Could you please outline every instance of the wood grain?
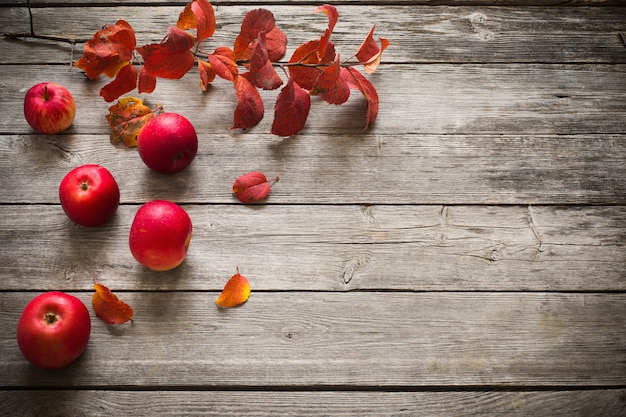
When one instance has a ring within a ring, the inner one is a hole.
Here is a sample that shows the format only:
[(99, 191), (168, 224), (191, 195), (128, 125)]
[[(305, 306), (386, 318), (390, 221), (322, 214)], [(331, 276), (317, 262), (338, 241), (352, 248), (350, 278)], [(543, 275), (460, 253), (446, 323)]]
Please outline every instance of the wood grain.
[[(14, 340), (14, 331), (21, 309), (35, 294), (28, 292), (5, 292), (0, 303), (6, 325), (0, 328), (2, 386), (69, 387), (139, 386), (150, 387), (294, 387), (307, 386), (380, 387), (427, 386), (536, 386), (623, 387), (626, 383), (626, 294), (501, 293), (293, 292), (271, 293), (255, 292), (253, 283), (253, 293), (246, 304), (237, 309), (221, 310), (213, 304), (218, 292), (126, 292), (119, 295), (135, 309), (134, 323), (118, 327), (108, 327), (94, 318), (90, 342), (84, 354), (73, 364), (54, 373), (35, 370), (22, 357)], [(79, 297), (89, 304), (90, 293), (79, 293)]]
[(0, 402), (5, 406), (0, 415), (31, 417), (61, 413), (64, 417), (149, 415), (155, 417), (168, 417), (197, 415), (221, 417), (230, 416), (286, 416), (319, 417), (332, 415), (349, 417), (354, 416), (391, 417), (425, 415), (436, 417), (446, 417), (452, 415), (491, 417), (517, 417), (543, 415), (554, 417), (602, 417), (623, 415), (626, 410), (625, 400), (626, 391), (622, 389), (600, 390), (575, 391), (483, 392), (364, 392), (360, 391), (344, 392), (330, 391), (318, 392), (262, 391), (175, 391), (103, 391), (99, 390), (77, 391), (0, 391)]
[[(626, 209), (622, 207), (568, 207), (400, 206), (272, 206), (252, 208), (239, 205), (184, 205), (195, 226), (187, 260), (174, 271), (162, 273), (149, 272), (132, 258), (128, 248), (130, 224), (138, 206), (121, 206), (113, 222), (101, 228), (82, 228), (71, 223), (59, 206), (0, 206), (0, 290), (48, 290), (55, 289), (90, 290), (95, 276), (106, 285), (119, 290), (221, 290), (227, 278), (234, 274), (238, 265), (257, 290), (270, 291), (317, 290), (330, 291), (370, 290), (445, 291), (543, 291), (623, 291), (626, 260)], [(32, 228), (33, 219), (37, 219), (37, 229)]]
[[(372, 25), (376, 24), (376, 36), (388, 38), (392, 44), (383, 54), (383, 62), (407, 63), (625, 63), (624, 46), (619, 36), (626, 23), (626, 15), (621, 8), (603, 8), (599, 9), (551, 7), (547, 8), (463, 7), (410, 7), (394, 5), (338, 5), (340, 16), (332, 38), (343, 58), (355, 53)], [(36, 33), (87, 39), (103, 26), (121, 19), (127, 20), (136, 32), (138, 45), (160, 42), (169, 26), (175, 24), (183, 6), (141, 7), (142, 6), (37, 8), (33, 12)], [(328, 24), (324, 14), (312, 14), (317, 5), (287, 5), (273, 6), (267, 3), (266, 7), (276, 16), (277, 24), (289, 38), (286, 61), (297, 46), (312, 39), (319, 39)], [(71, 46), (43, 41), (22, 43), (0, 37), (0, 48), (6, 52), (0, 56), (0, 64), (15, 64), (70, 63)], [(216, 5), (217, 31), (202, 47), (211, 52), (218, 46), (232, 46), (244, 15), (255, 6)], [(26, 32), (30, 30), (27, 10), (23, 8), (0, 8), (0, 26), (3, 32)], [(77, 45), (74, 51), (74, 60), (82, 55), (83, 45)], [(58, 22), (64, 22), (61, 28)]]

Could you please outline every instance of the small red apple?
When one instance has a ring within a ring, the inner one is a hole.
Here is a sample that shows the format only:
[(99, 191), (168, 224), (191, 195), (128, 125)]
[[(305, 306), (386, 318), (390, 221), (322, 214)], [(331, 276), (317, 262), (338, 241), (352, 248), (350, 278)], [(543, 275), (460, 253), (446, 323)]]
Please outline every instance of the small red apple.
[(60, 184), (59, 191), (60, 201), (63, 209), (70, 219), (76, 223), (85, 226), (97, 226), (101, 225), (111, 218), (118, 208), (120, 197), (120, 192), (117, 182), (110, 172), (105, 167), (95, 164), (86, 164), (73, 169), (65, 175)]
[(155, 200), (144, 204), (137, 212), (131, 226), (129, 241), (131, 253), (138, 262), (147, 268), (157, 271), (164, 271), (172, 269), (181, 264), (186, 256), (190, 242), (192, 231), (192, 221), (184, 209), (175, 203), (164, 200)]
[(20, 317), (17, 326), (17, 343), (24, 357), (35, 366), (45, 369), (57, 369), (69, 364), (79, 357), (86, 347), (90, 336), (91, 324), (89, 311), (83, 302), (74, 296), (61, 292), (53, 291), (38, 295), (27, 304)]
[(190, 121), (183, 116), (175, 113), (161, 113), (147, 122), (137, 135), (137, 146), (140, 157), (147, 166), (157, 172), (164, 174), (172, 174), (180, 171), (189, 165), (195, 157), (198, 149), (198, 140), (196, 132)]
[(42, 82), (31, 87), (27, 92), (24, 99), (24, 113), (26, 120), (31, 127), (39, 133), (50, 134), (54, 134), (59, 133), (67, 129), (73, 122), (76, 112), (76, 106), (72, 95), (64, 86), (51, 82)]

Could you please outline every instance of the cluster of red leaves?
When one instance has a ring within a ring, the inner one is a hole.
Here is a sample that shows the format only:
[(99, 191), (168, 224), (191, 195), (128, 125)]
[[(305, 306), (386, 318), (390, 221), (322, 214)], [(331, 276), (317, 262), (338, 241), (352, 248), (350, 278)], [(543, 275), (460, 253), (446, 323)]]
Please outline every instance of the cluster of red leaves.
[[(106, 101), (111, 102), (136, 88), (139, 93), (152, 93), (156, 86), (157, 78), (179, 79), (192, 69), (197, 60), (201, 88), (205, 91), (217, 76), (233, 83), (237, 99), (232, 128), (250, 128), (258, 124), (264, 116), (264, 105), (258, 89), (269, 90), (277, 89), (284, 84), (276, 99), (272, 133), (281, 136), (289, 136), (297, 133), (304, 127), (311, 105), (310, 96), (318, 96), (329, 103), (337, 105), (347, 102), (351, 89), (359, 90), (367, 101), (366, 128), (375, 121), (378, 111), (378, 95), (373, 85), (353, 66), (342, 63), (330, 38), (339, 17), (337, 9), (330, 5), (319, 6), (315, 11), (324, 13), (329, 19), (328, 27), (320, 38), (298, 46), (287, 63), (279, 63), (286, 51), (287, 37), (277, 26), (273, 14), (265, 9), (252, 10), (246, 14), (232, 48), (220, 46), (211, 53), (199, 51), (200, 43), (213, 35), (216, 25), (214, 9), (208, 0), (193, 0), (186, 5), (175, 26), (170, 26), (161, 42), (137, 47), (134, 29), (123, 19), (100, 30), (85, 44), (84, 55), (74, 64), (83, 70), (92, 80), (103, 74), (114, 79), (102, 88), (100, 94)], [(366, 73), (374, 72), (380, 62), (382, 52), (390, 44), (386, 39), (380, 38), (380, 45), (373, 39), (374, 25), (354, 56)], [(285, 85), (276, 71), (281, 66), (289, 78)], [(140, 70), (132, 62), (138, 59), (136, 52), (141, 56)], [(195, 29), (195, 36), (187, 30)]]

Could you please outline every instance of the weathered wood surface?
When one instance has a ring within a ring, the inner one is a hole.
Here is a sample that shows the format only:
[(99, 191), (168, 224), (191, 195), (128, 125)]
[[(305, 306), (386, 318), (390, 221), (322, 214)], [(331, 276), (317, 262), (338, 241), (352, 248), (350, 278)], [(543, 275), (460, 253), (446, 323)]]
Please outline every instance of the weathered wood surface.
[[(623, 348), (626, 343), (626, 294), (477, 293), (339, 292), (256, 292), (243, 308), (222, 311), (214, 303), (217, 292), (125, 292), (124, 297), (136, 310), (134, 323), (118, 327), (94, 326), (88, 348), (75, 363), (57, 372), (36, 371), (27, 364), (17, 349), (2, 348), (5, 353), (0, 364), (3, 385), (9, 387), (135, 386), (156, 387), (331, 387), (482, 386), (614, 386), (620, 388), (626, 384), (626, 363), (623, 359)], [(2, 346), (13, 342), (14, 329), (23, 305), (32, 297), (32, 293), (12, 292), (3, 294), (0, 305), (6, 325), (0, 329)], [(91, 293), (76, 294), (88, 304)]]
[[(0, 415), (107, 415), (240, 415), (624, 416), (626, 407), (626, 46), (619, 34), (626, 31), (626, 10), (620, 1), (571, 1), (567, 2), (535, 1), (349, 1), (339, 7), (340, 19), (333, 36), (343, 57), (354, 52), (372, 23), (377, 23), (376, 35), (392, 40), (378, 72), (370, 77), (382, 98), (378, 122), (362, 132), (365, 108), (357, 94), (341, 108), (315, 102), (306, 128), (299, 136), (283, 140), (269, 135), (274, 93), (266, 93), (266, 119), (248, 132), (230, 131), (235, 96), (231, 86), (218, 80), (208, 93), (199, 92), (197, 70), (176, 81), (159, 80), (156, 92), (143, 98), (189, 117), (199, 132), (201, 150), (188, 170), (170, 178), (154, 174), (142, 165), (135, 151), (109, 144), (105, 104), (97, 95), (105, 80), (90, 82), (76, 69), (69, 71), (70, 46), (0, 38), (0, 307), (6, 322), (0, 329)], [(108, 327), (93, 316), (93, 335), (86, 353), (74, 364), (58, 372), (41, 372), (26, 364), (13, 338), (21, 308), (36, 294), (51, 289), (73, 292), (89, 305), (94, 275), (136, 309), (134, 324)], [(37, 1), (33, 12), (39, 33), (89, 37), (102, 25), (126, 17), (136, 29), (140, 43), (159, 41), (186, 2), (96, 1)], [(171, 273), (152, 273), (138, 266), (127, 249), (128, 228), (141, 202), (164, 197), (185, 205), (195, 225), (188, 260)], [(102, 228), (88, 229), (70, 223), (58, 203), (58, 183), (69, 169), (87, 162), (102, 163), (114, 173), (122, 191), (122, 203), (115, 218)], [(290, 39), (288, 54), (300, 42), (319, 37), (327, 22), (310, 1), (246, 3), (235, 1), (217, 5), (218, 30), (205, 48), (231, 44), (246, 10), (269, 7)], [(27, 88), (44, 78), (69, 86), (79, 106), (74, 127), (58, 136), (35, 135), (22, 118), (22, 99)], [(281, 177), (265, 204), (248, 208), (237, 203), (229, 192), (236, 175), (258, 169)], [(252, 283), (252, 298), (240, 309), (221, 311), (213, 301), (238, 265)], [(1, 32), (28, 30), (25, 0), (0, 7)]]
[[(333, 38), (342, 56), (348, 57), (356, 51), (370, 27), (369, 22), (376, 23), (376, 36), (387, 37), (392, 44), (385, 52), (385, 62), (404, 63), (477, 63), (498, 62), (557, 63), (625, 63), (624, 45), (619, 33), (626, 31), (626, 13), (623, 8), (549, 8), (449, 7), (423, 7), (389, 6), (381, 7), (341, 5), (339, 21), (334, 31)], [(36, 33), (86, 39), (90, 39), (97, 30), (122, 18), (128, 21), (136, 31), (138, 44), (158, 42), (163, 38), (169, 25), (175, 25), (181, 6), (152, 7), (148, 13), (140, 6), (122, 6), (95, 9), (92, 17), (85, 19), (85, 9), (81, 7), (33, 9)], [(320, 36), (328, 22), (323, 14), (313, 15), (314, 5), (282, 5), (268, 7), (276, 16), (277, 25), (289, 36), (287, 58), (297, 45)], [(0, 57), (0, 64), (15, 63), (70, 63), (71, 46), (40, 41), (24, 49), (23, 43), (0, 37), (0, 48), (7, 52)], [(222, 45), (232, 46), (243, 16), (254, 6), (240, 6), (216, 7), (216, 14), (219, 24), (215, 34), (202, 45), (208, 52)], [(14, 6), (0, 15), (1, 32), (29, 32), (27, 9)], [(76, 60), (82, 53), (82, 45), (77, 45), (73, 53)], [(58, 28), (57, 21), (67, 22), (62, 28)]]
[(498, 392), (467, 391), (463, 392), (346, 392), (331, 391), (315, 392), (271, 391), (250, 392), (246, 391), (127, 392), (111, 391), (0, 391), (0, 403), (15, 411), (15, 415), (26, 416), (62, 415), (66, 417), (91, 416), (125, 416), (142, 414), (157, 417), (166, 417), (198, 415), (219, 417), (248, 415), (261, 416), (300, 416), (304, 417), (341, 416), (349, 417), (358, 416), (382, 417), (389, 416), (417, 416), (448, 417), (452, 415), (477, 415), (489, 417), (516, 417), (548, 415), (552, 417), (602, 417), (623, 415), (625, 411), (623, 399), (626, 389), (607, 390)]
[[(625, 207), (481, 206), (289, 206), (271, 205), (257, 210), (241, 206), (185, 205), (195, 227), (186, 262), (170, 274), (148, 272), (134, 261), (128, 249), (128, 231), (137, 206), (122, 206), (113, 222), (101, 228), (87, 229), (72, 224), (58, 205), (48, 206), (0, 206), (0, 290), (37, 289), (91, 290), (94, 277), (118, 290), (221, 290), (225, 278), (235, 273), (238, 265), (245, 275), (253, 278), (253, 289), (265, 291), (340, 291), (363, 290), (452, 291), (622, 291), (626, 289), (624, 277), (626, 229), (626, 211)], [(32, 219), (37, 219), (37, 230), (33, 230)]]

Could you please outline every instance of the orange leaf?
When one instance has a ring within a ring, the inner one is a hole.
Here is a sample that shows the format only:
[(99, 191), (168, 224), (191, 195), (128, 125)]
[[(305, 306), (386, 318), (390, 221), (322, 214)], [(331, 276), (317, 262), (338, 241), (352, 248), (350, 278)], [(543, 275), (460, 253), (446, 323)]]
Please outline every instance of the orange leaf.
[(96, 79), (103, 73), (109, 77), (114, 77), (122, 67), (128, 63), (132, 58), (132, 52), (135, 48), (136, 42), (134, 31), (128, 22), (119, 19), (115, 24), (106, 26), (94, 34), (93, 38), (86, 42), (84, 46), (84, 54), (74, 65), (83, 70), (90, 79)]
[(92, 303), (96, 316), (98, 317), (108, 324), (121, 324), (133, 319), (133, 309), (128, 305), (122, 301), (105, 286), (97, 283), (94, 286), (96, 291), (92, 297)]
[(234, 81), (238, 74), (238, 67), (234, 53), (229, 47), (219, 47), (214, 52), (208, 56), (208, 62), (210, 63), (215, 74), (226, 80)]
[(134, 97), (125, 97), (109, 108), (109, 113), (106, 118), (111, 128), (110, 138), (112, 144), (122, 141), (128, 148), (137, 146), (137, 135), (141, 129), (155, 114), (150, 108), (144, 105), (142, 99)]
[(241, 275), (238, 268), (236, 274), (229, 279), (220, 295), (218, 297), (215, 302), (219, 307), (228, 308), (236, 307), (244, 303), (248, 300), (251, 290), (249, 282), (245, 276)]
[(264, 33), (260, 33), (258, 42), (256, 45), (250, 58), (249, 68), (249, 72), (242, 74), (255, 86), (267, 90), (273, 90), (279, 87), (283, 82), (276, 72), (276, 71), (269, 59), (268, 53), (266, 47), (266, 36)]
[(137, 70), (130, 62), (120, 69), (113, 81), (106, 85), (100, 90), (100, 94), (107, 102), (111, 102), (122, 95), (131, 91), (137, 86)]
[(342, 68), (341, 73), (342, 76), (350, 86), (350, 88), (357, 89), (363, 93), (367, 103), (366, 124), (365, 129), (375, 122), (378, 113), (379, 105), (379, 100), (377, 92), (373, 84), (362, 75), (359, 71), (352, 67), (348, 68)]
[(320, 40), (319, 47), (317, 53), (318, 57), (320, 58), (325, 56), (330, 37), (338, 20), (339, 15), (337, 10), (334, 6), (327, 4), (320, 6), (313, 12), (316, 13), (323, 12), (329, 19), (329, 23), (328, 27)]
[(245, 174), (237, 178), (234, 183), (232, 189), (233, 194), (244, 204), (255, 203), (265, 198), (269, 194), (271, 185), (274, 182), (278, 180), (278, 176), (269, 181), (262, 172), (254, 171)]
[(193, 0), (186, 5), (183, 11), (180, 15), (177, 23), (177, 27), (184, 30), (187, 29), (196, 28), (196, 39), (199, 42), (213, 35), (216, 27), (216, 21), (213, 7), (209, 1), (205, 0)]
[(291, 77), (277, 97), (275, 107), (274, 120), (272, 126), (271, 133), (280, 136), (290, 136), (299, 132), (305, 125), (309, 112), (311, 103), (309, 94), (292, 79)]
[(322, 72), (318, 78), (310, 93), (312, 95), (320, 95), (327, 103), (338, 105), (345, 103), (348, 99), (350, 95), (350, 88), (348, 82), (341, 75), (341, 69), (338, 55), (335, 64), (329, 67)]
[(234, 122), (231, 129), (246, 129), (256, 126), (262, 119), (264, 115), (264, 105), (261, 97), (256, 87), (249, 82), (245, 77), (238, 76), (234, 82), (238, 104), (234, 113)]
[(355, 55), (359, 62), (365, 64), (365, 73), (373, 73), (379, 65), (383, 51), (389, 46), (389, 41), (384, 38), (379, 38), (381, 43), (381, 47), (374, 41), (373, 36), (375, 25), (374, 25), (368, 34), (366, 38), (359, 48), (358, 52)]
[(199, 60), (198, 63), (198, 69), (200, 77), (200, 83), (202, 91), (207, 91), (209, 84), (213, 82), (215, 78), (216, 74), (211, 64), (205, 61)]
[(190, 50), (195, 44), (193, 36), (175, 26), (169, 26), (167, 35), (164, 38), (161, 43), (147, 45), (137, 48), (144, 60), (144, 71), (152, 76), (171, 79), (177, 79), (181, 78), (193, 67), (195, 60), (194, 56)]

